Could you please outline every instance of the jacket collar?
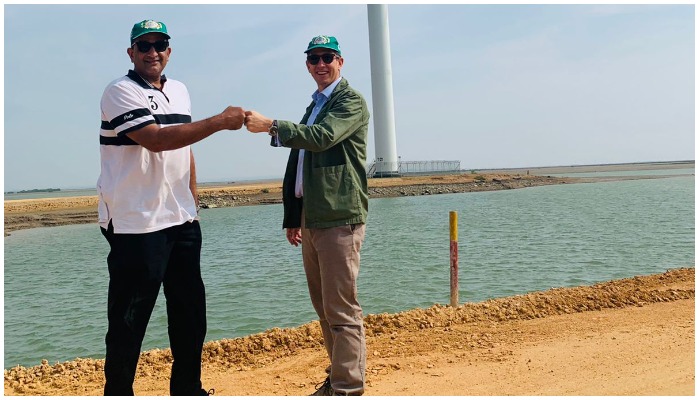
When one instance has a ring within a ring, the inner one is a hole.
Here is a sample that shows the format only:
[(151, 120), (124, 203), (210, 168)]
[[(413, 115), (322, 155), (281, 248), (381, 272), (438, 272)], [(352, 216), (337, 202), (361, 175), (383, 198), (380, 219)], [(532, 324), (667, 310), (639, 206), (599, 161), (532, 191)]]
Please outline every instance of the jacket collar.
[(341, 77), (341, 79), (339, 83), (336, 86), (331, 94), (331, 96), (335, 93), (339, 92), (347, 88), (348, 87), (348, 83), (346, 79), (343, 77)]

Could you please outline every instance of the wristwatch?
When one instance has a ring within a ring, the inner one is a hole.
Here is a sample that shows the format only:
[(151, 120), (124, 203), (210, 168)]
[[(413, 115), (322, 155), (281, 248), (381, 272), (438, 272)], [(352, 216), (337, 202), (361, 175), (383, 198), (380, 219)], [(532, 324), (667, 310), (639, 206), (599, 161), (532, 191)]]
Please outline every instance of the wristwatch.
[(270, 136), (277, 136), (278, 132), (278, 121), (274, 119), (268, 131)]

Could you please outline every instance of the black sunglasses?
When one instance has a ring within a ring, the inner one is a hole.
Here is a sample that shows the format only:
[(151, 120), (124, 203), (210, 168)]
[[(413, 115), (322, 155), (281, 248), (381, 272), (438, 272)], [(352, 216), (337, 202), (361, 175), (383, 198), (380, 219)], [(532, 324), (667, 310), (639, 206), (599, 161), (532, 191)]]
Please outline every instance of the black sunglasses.
[(144, 53), (149, 52), (152, 46), (157, 52), (162, 52), (166, 50), (169, 46), (168, 40), (161, 40), (153, 43), (145, 41), (138, 41), (134, 43), (138, 47), (139, 52)]
[(325, 54), (319, 55), (314, 54), (310, 55), (307, 56), (307, 60), (310, 64), (315, 65), (317, 65), (321, 59), (322, 59), (325, 64), (331, 64), (337, 56), (336, 54), (326, 53)]

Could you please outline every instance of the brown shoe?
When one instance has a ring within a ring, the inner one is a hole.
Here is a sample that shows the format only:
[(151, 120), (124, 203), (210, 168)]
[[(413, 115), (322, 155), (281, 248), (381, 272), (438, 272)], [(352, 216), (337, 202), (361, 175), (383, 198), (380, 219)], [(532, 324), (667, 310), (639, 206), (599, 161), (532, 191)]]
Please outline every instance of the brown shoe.
[(316, 386), (316, 391), (312, 394), (309, 396), (332, 396), (335, 394), (333, 389), (332, 389), (330, 381), (330, 377), (327, 377), (324, 382), (321, 383)]

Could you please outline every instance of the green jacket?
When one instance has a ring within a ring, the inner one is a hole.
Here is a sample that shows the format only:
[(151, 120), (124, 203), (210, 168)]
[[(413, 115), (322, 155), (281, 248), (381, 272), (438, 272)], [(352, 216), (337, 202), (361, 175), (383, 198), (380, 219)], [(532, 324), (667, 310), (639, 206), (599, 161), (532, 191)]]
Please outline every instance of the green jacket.
[[(368, 183), (365, 169), (369, 116), (368, 107), (362, 95), (351, 87), (343, 77), (311, 125), (305, 125), (313, 109), (314, 103), (308, 106), (304, 116), (298, 125), (289, 121), (278, 121), (278, 137), (283, 146), (291, 148), (290, 154), (283, 182), (284, 228), (297, 228), (301, 226), (301, 212), (303, 206), (305, 217), (305, 227), (310, 228), (325, 228), (352, 224), (365, 223), (368, 210)], [(303, 200), (295, 197), (294, 191), (299, 149), (305, 149), (303, 171)]]

